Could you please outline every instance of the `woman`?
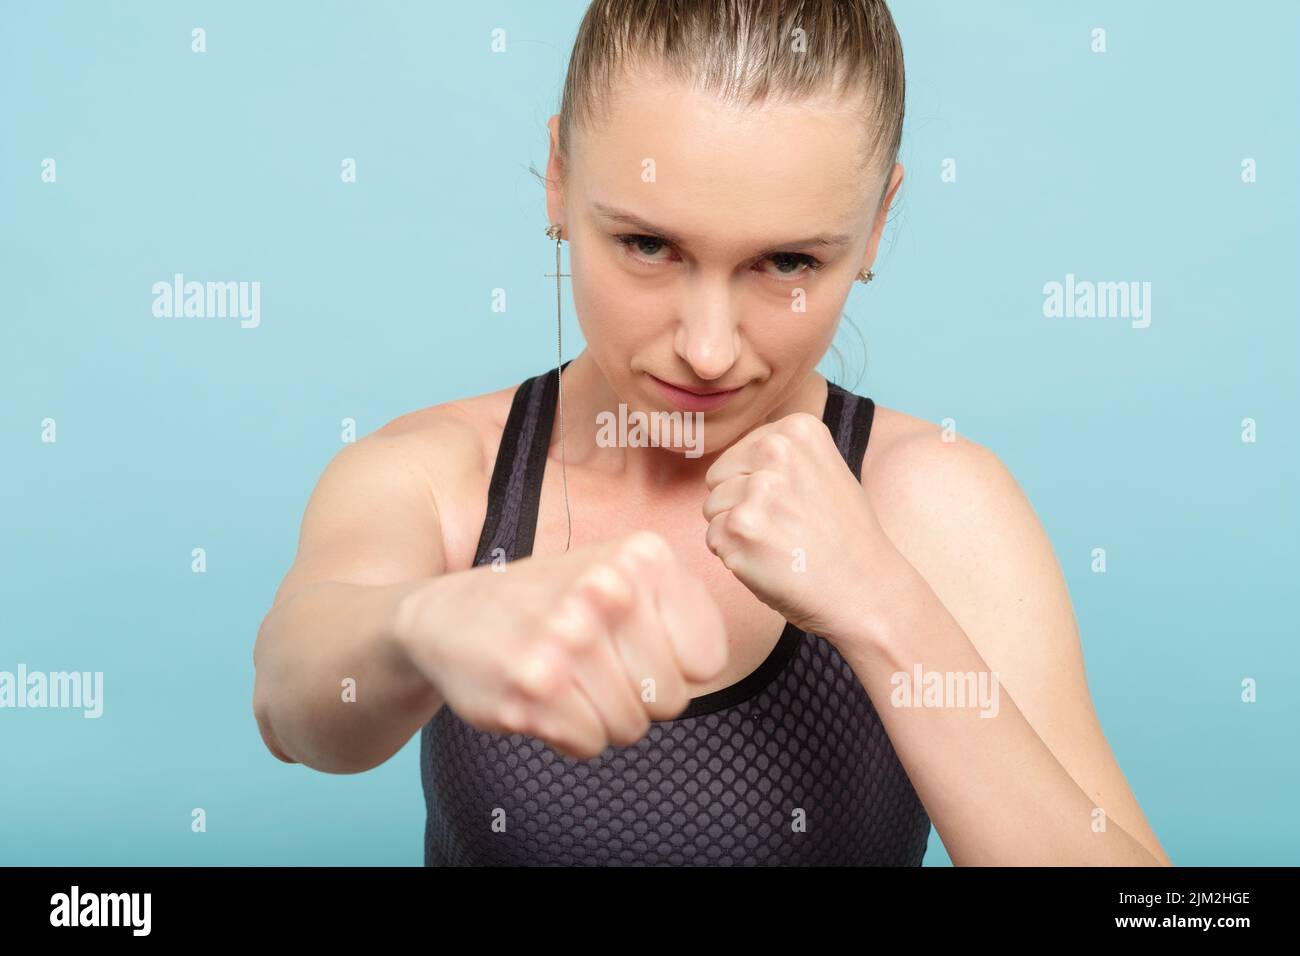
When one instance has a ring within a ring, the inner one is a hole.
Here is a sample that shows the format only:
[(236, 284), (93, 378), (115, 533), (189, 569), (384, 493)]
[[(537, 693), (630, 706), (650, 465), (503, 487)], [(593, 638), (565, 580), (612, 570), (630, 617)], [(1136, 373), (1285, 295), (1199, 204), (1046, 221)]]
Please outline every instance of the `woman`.
[[(991, 451), (830, 383), (814, 371), (830, 344), (854, 278), (867, 280), (898, 184), (905, 73), (894, 21), (881, 1), (596, 0), (576, 39), (560, 114), (550, 120), (547, 235), (570, 244), (569, 282), (588, 347), (568, 363), (505, 389), (408, 414), (338, 454), (307, 505), (298, 554), (257, 637), (254, 707), (266, 744), (279, 758), (338, 773), (377, 766), (419, 731), (427, 809), (425, 863), (921, 863), (932, 821), (955, 864), (1169, 864), (1102, 736), (1089, 698), (1070, 600), (1048, 540), (1015, 482)], [(677, 416), (678, 441), (650, 445), (608, 425), (642, 415)], [(701, 422), (694, 450), (682, 441)]]

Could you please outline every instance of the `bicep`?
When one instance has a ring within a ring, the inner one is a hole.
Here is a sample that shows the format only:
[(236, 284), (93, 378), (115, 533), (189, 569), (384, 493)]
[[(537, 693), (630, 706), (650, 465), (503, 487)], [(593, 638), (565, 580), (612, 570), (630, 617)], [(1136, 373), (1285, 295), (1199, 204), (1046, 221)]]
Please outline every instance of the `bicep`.
[(1089, 693), (1079, 633), (1066, 582), (1044, 529), (1015, 479), (991, 451), (967, 442), (929, 453), (924, 471), (943, 493), (917, 503), (923, 515), (894, 530), (904, 541), (898, 544), (951, 613), (1033, 729), (1073, 779), (1110, 821), (1124, 829), (1163, 863), (1169, 862), (1132, 792), (1102, 730)]

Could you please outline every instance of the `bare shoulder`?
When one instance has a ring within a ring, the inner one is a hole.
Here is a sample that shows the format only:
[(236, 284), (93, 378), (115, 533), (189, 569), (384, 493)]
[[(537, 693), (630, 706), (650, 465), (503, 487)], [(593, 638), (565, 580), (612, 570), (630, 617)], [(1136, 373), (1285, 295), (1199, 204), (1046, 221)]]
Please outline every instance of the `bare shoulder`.
[(955, 431), (897, 410), (877, 405), (862, 468), (863, 485), (875, 484), (896, 496), (930, 492), (940, 486), (947, 486), (946, 498), (958, 493), (988, 491), (994, 494), (1008, 490), (1005, 483), (1011, 476), (996, 454), (990, 449)]
[(357, 443), (376, 446), (374, 461), (398, 463), (418, 473), (427, 486), (437, 515), (442, 543), (451, 570), (471, 565), (479, 528), (486, 507), (487, 485), (516, 384), (492, 391), (428, 406), (396, 417)]
[(1023, 691), (1016, 701), (1031, 711), (1043, 712), (1050, 706), (1028, 698), (1030, 684), (1036, 694), (1073, 701), (1075, 720), (1092, 720), (1083, 674), (1080, 643), (1067, 585), (1054, 549), (1031, 504), (1010, 471), (989, 448), (925, 421), (889, 409), (877, 409), (880, 434), (871, 436), (863, 466), (863, 484), (884, 533), (939, 597), (990, 666), (1006, 675), (1007, 686)]
[(391, 448), (394, 453), (407, 455), (429, 471), (430, 477), (445, 482), (483, 466), (485, 439), (492, 426), (493, 392), (485, 395), (447, 401), (403, 414), (391, 420), (365, 437), (362, 441)]
[(927, 420), (877, 405), (860, 477), (885, 532), (910, 561), (942, 578), (960, 579), (964, 565), (1029, 545), (1042, 546), (1045, 537), (1029, 502), (1009, 469), (990, 448)]

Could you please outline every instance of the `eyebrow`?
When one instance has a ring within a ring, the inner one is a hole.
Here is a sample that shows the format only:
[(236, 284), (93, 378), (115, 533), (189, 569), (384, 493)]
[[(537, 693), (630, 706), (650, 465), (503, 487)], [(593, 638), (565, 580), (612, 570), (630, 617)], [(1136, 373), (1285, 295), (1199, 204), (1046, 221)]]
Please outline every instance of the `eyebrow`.
[[(671, 231), (655, 225), (627, 211), (598, 202), (592, 202), (592, 209), (601, 217), (611, 222), (624, 224), (666, 240), (675, 245), (689, 245), (680, 236)], [(853, 235), (842, 233), (822, 233), (807, 238), (792, 240), (771, 246), (759, 254), (763, 255), (799, 248), (846, 245), (854, 239)]]

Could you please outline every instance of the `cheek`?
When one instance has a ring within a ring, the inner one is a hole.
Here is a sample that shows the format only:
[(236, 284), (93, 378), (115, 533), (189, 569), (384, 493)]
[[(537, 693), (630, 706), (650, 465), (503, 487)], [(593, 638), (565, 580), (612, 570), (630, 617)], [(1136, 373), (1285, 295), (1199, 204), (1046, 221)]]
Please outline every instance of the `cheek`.
[(655, 293), (652, 286), (637, 281), (613, 258), (620, 250), (609, 253), (596, 249), (590, 256), (575, 250), (570, 263), (573, 301), (579, 324), (588, 345), (595, 352), (625, 352), (653, 339), (667, 321), (670, 314), (661, 293)]
[[(801, 301), (787, 292), (788, 302), (778, 296), (774, 302), (770, 297), (753, 304), (755, 319), (745, 323), (741, 334), (760, 354), (783, 364), (804, 364), (810, 356), (820, 357), (829, 347), (834, 338), (846, 295), (828, 301), (826, 292), (809, 291)], [(803, 311), (795, 307), (801, 304)]]

